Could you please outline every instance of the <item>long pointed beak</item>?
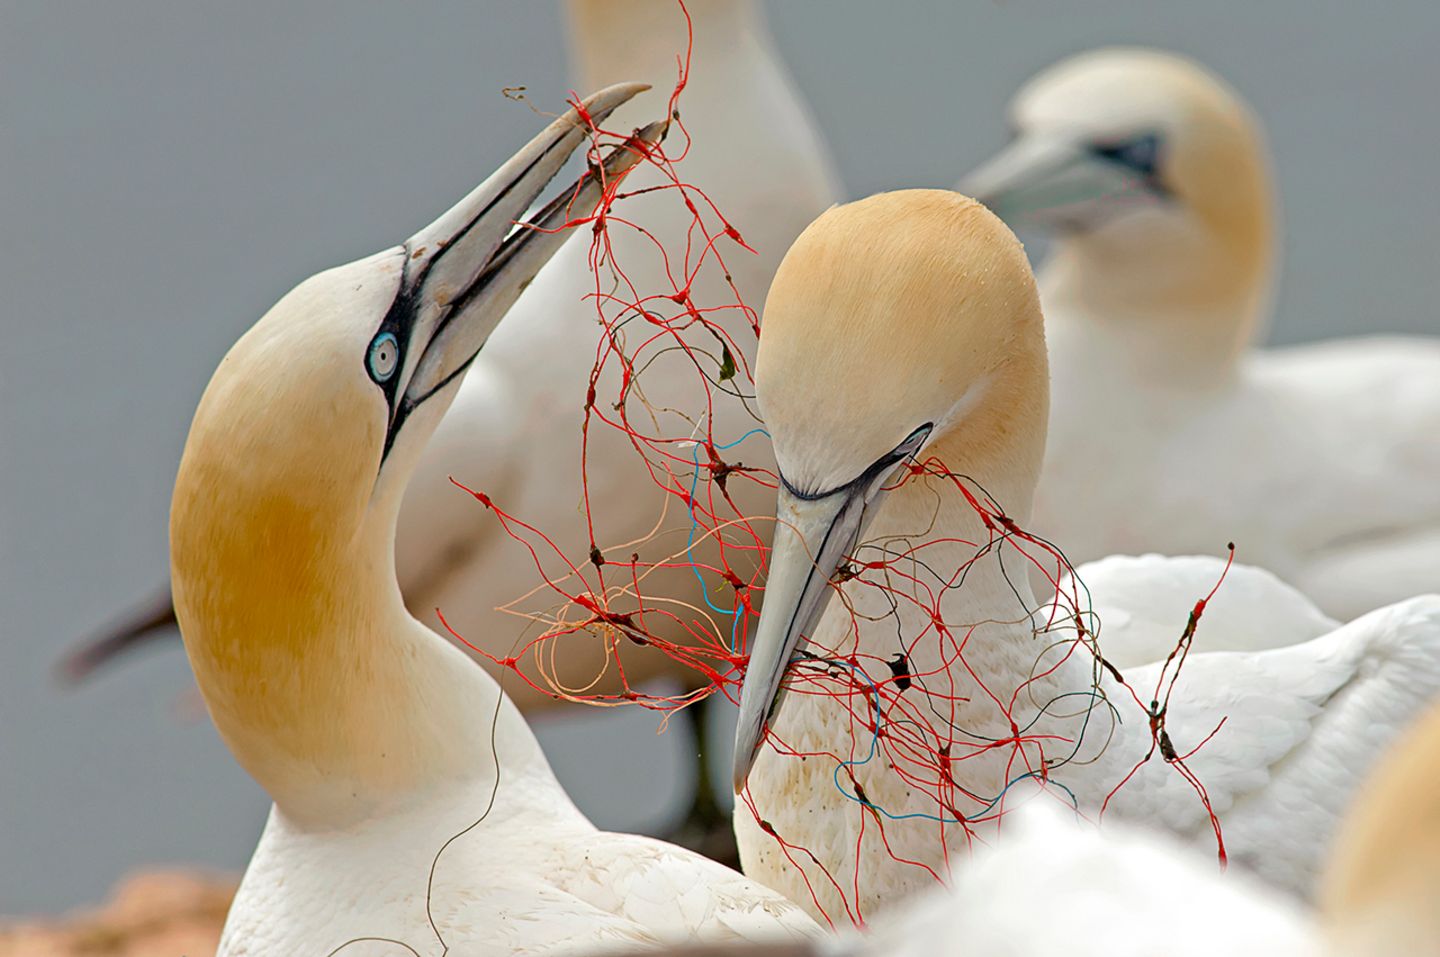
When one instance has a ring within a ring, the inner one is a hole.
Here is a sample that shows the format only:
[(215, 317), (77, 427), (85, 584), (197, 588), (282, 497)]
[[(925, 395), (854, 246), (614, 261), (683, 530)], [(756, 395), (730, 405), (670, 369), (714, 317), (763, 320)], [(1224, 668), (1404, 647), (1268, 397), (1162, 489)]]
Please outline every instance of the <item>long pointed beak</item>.
[(777, 517), (763, 604), (742, 688), (733, 765), (733, 786), (737, 794), (743, 789), (770, 720), (777, 713), (782, 699), (782, 680), (804, 634), (812, 629), (829, 601), (829, 580), (864, 529), (866, 514), (866, 488), (858, 483), (818, 499), (801, 499), (782, 485), (777, 504)]
[(1047, 228), (1085, 229), (1103, 220), (1114, 207), (1110, 201), (1121, 194), (1134, 194), (1138, 180), (1119, 166), (1099, 158), (1080, 143), (1060, 136), (1034, 134), (1024, 135), (962, 179), (955, 189), (980, 201), (1012, 226), (1037, 225)]
[[(520, 224), (516, 223), (588, 136), (591, 128), (574, 108), (553, 122), (465, 198), (406, 241), (405, 287), (393, 307), (410, 312), (412, 346), (401, 381), (407, 382), (391, 423), (387, 448), (410, 411), (461, 374), (535, 274), (571, 235), (560, 228), (569, 218), (588, 216), (598, 201), (605, 183), (622, 174), (642, 158), (641, 147), (660, 141), (668, 123), (653, 123), (635, 132), (631, 146), (617, 148), (603, 162)], [(68, 655), (61, 664), (62, 675), (72, 683), (150, 639), (165, 636), (176, 620), (168, 591), (151, 606)], [(584, 100), (581, 107), (596, 126), (648, 85), (624, 82), (607, 88)]]
[[(647, 146), (658, 142), (669, 126), (665, 121), (648, 125), (590, 169), (575, 184), (522, 221), (522, 217), (579, 146), (587, 142), (591, 130), (580, 110), (573, 109), (563, 114), (464, 199), (407, 241), (406, 294), (413, 319), (412, 346), (405, 373), (404, 388), (392, 432), (409, 410), (443, 388), (467, 368), (510, 307), (539, 270), (572, 234), (562, 224), (592, 214), (606, 185), (638, 162)], [(609, 87), (582, 101), (581, 110), (596, 125), (648, 85), (627, 82)]]

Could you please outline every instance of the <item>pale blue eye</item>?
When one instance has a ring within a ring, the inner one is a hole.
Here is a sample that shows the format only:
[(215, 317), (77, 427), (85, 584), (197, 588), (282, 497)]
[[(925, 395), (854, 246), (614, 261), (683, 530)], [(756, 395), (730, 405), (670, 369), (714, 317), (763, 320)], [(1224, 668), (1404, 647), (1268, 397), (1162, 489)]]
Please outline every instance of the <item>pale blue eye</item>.
[(398, 365), (400, 352), (398, 341), (395, 335), (387, 331), (377, 335), (370, 345), (367, 361), (368, 370), (372, 378), (378, 383), (384, 383), (392, 377)]

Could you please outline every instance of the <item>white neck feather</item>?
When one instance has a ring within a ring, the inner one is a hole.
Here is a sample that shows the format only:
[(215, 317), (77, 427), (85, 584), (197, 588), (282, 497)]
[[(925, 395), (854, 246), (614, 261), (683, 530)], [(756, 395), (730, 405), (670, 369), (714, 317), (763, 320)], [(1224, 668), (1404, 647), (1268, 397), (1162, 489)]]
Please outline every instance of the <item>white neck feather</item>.
[(1061, 238), (1038, 277), (1055, 366), (1084, 360), (1087, 374), (1165, 386), (1200, 387), (1223, 385), (1231, 379), (1238, 358), (1258, 336), (1269, 301), (1270, 263), (1268, 249), (1255, 243), (1238, 246), (1186, 226), (1152, 221), (1106, 227), (1128, 231), (1115, 241), (1102, 235)]

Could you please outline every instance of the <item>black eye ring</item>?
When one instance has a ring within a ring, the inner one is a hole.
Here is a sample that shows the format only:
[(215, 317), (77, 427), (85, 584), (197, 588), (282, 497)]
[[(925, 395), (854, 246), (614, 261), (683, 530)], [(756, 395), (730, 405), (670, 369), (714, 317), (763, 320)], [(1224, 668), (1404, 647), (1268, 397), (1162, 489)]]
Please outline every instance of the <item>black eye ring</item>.
[(916, 429), (893, 450), (874, 463), (854, 479), (826, 491), (806, 492), (796, 488), (781, 473), (779, 477), (781, 483), (792, 495), (801, 500), (814, 501), (856, 488), (870, 488), (877, 479), (888, 475), (890, 470), (903, 460), (913, 457), (919, 450), (933, 430), (935, 423), (926, 423)]
[(1157, 176), (1159, 166), (1161, 139), (1157, 133), (1144, 133), (1122, 141), (1095, 143), (1090, 146), (1091, 152), (1098, 157), (1126, 168), (1148, 179), (1152, 179)]
[(907, 437), (889, 456), (891, 463), (915, 456), (933, 429), (933, 423), (927, 423), (918, 428)]
[(371, 378), (379, 384), (385, 383), (393, 376), (399, 365), (400, 349), (398, 339), (392, 332), (384, 331), (375, 336), (370, 345), (367, 354), (366, 366)]

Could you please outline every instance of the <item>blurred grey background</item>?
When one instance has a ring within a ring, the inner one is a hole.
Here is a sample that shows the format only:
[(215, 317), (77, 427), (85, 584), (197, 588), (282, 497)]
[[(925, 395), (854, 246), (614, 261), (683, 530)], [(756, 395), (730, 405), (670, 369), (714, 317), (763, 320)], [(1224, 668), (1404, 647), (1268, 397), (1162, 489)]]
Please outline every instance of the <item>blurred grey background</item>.
[[(560, 11), (554, 1), (373, 3), (167, 0), (6, 2), (0, 4), (0, 276), (5, 337), (0, 394), (0, 914), (51, 911), (97, 899), (123, 870), (160, 860), (242, 867), (260, 830), (267, 800), (231, 760), (204, 718), (179, 643), (131, 662), (77, 692), (57, 687), (54, 660), (80, 636), (153, 591), (166, 575), (166, 518), (171, 480), (194, 404), (223, 351), (276, 298), (304, 275), (390, 245), (469, 188), (538, 128), (533, 113), (501, 96), (502, 86), (526, 85), (536, 102), (554, 109), (568, 89)], [(1284, 211), (1284, 265), (1273, 342), (1382, 331), (1440, 333), (1440, 190), (1437, 186), (1440, 6), (1429, 0), (1366, 5), (1310, 0), (905, 2), (787, 0), (767, 4), (778, 45), (828, 137), (850, 195), (903, 186), (947, 186), (1005, 140), (1004, 103), (1022, 81), (1055, 58), (1100, 44), (1141, 43), (1187, 52), (1210, 65), (1248, 97), (1267, 125)], [(552, 721), (541, 729), (545, 745), (577, 801), (603, 825), (663, 832), (679, 814), (689, 788), (685, 730), (656, 738), (654, 719), (638, 714)], [(604, 767), (585, 759), (599, 737), (634, 741)]]

